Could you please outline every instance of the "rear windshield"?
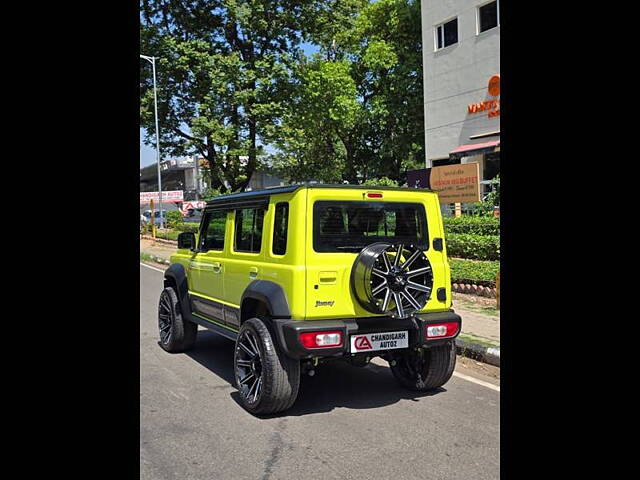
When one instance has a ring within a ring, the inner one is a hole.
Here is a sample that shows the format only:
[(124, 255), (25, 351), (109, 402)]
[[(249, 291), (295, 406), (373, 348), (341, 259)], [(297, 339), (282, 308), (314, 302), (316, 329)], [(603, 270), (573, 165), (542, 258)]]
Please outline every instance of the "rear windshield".
[(316, 252), (334, 252), (351, 251), (356, 252), (372, 243), (381, 242), (414, 244), (425, 251), (428, 247), (428, 239), (424, 206), (417, 203), (350, 201), (319, 201), (314, 204), (313, 216), (313, 247)]

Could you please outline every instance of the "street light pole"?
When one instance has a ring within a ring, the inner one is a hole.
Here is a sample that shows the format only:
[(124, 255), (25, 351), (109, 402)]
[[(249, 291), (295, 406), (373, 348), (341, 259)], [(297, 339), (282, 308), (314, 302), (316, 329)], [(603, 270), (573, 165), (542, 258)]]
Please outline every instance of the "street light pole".
[[(156, 140), (157, 162), (158, 187), (159, 191), (159, 206), (160, 224), (160, 228), (164, 227), (162, 199), (161, 169), (160, 164), (160, 155), (159, 136), (158, 113), (157, 94), (155, 61), (157, 57), (151, 57), (140, 54), (140, 58), (147, 60), (152, 64), (153, 74), (154, 96), (155, 125), (156, 129)], [(155, 224), (155, 219), (153, 219), (153, 220)]]

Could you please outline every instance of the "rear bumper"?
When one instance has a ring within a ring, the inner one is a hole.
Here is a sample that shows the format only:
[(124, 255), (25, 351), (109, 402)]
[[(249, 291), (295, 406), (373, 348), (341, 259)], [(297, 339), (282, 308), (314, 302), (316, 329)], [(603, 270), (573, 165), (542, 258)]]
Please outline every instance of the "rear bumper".
[[(413, 348), (418, 346), (429, 347), (443, 344), (451, 341), (459, 334), (462, 322), (460, 316), (452, 311), (419, 314), (412, 319), (396, 319), (389, 317), (378, 317), (304, 321), (286, 320), (273, 320), (279, 345), (287, 356), (296, 359), (307, 359), (313, 357), (338, 357), (350, 355), (350, 335), (407, 330), (409, 333), (409, 348)], [(314, 331), (337, 330), (343, 332), (343, 346), (337, 347), (307, 349), (300, 341), (300, 333)], [(446, 338), (426, 340), (426, 329), (429, 325), (443, 322), (457, 322), (459, 326), (456, 334)], [(373, 356), (382, 355), (386, 350), (371, 351)]]

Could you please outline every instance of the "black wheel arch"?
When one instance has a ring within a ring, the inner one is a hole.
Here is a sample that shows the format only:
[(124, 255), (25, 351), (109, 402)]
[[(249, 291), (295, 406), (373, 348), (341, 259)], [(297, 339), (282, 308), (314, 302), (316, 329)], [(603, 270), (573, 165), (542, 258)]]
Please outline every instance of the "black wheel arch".
[(190, 317), (188, 293), (188, 282), (184, 266), (178, 263), (175, 263), (170, 265), (164, 274), (164, 287), (171, 287), (175, 289), (180, 301), (181, 309), (186, 319)]
[(291, 319), (291, 314), (286, 295), (281, 286), (274, 282), (266, 280), (254, 280), (246, 288), (241, 298), (241, 323), (261, 313), (260, 309), (263, 304), (267, 315), (273, 319)]

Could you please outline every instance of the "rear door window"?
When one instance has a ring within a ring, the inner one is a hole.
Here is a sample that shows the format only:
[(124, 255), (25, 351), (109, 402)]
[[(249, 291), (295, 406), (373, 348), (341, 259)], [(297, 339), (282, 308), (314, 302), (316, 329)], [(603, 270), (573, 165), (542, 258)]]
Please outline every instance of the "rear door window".
[(428, 250), (428, 235), (424, 205), (417, 203), (352, 201), (337, 202), (327, 201), (319, 201), (314, 204), (313, 233), (313, 247), (316, 252), (340, 252), (349, 251), (358, 252), (370, 243), (381, 242), (413, 244), (424, 250)]
[(257, 208), (251, 208), (249, 209), (240, 209), (236, 210), (235, 225), (235, 251), (253, 253), (259, 253), (261, 248), (264, 214), (264, 210)]

